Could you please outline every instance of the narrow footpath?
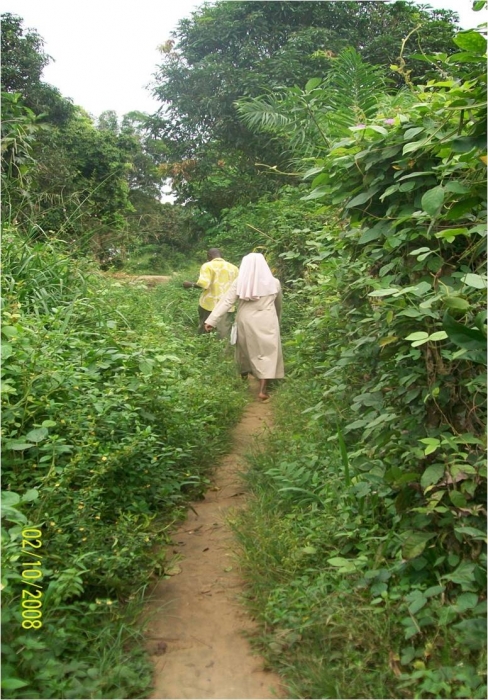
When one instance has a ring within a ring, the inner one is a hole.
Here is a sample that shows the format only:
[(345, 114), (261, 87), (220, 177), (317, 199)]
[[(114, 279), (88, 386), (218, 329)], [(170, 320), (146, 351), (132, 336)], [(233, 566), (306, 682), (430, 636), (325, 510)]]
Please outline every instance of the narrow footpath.
[[(264, 699), (285, 697), (278, 677), (265, 669), (264, 660), (254, 654), (245, 635), (253, 632), (255, 624), (249, 617), (239, 599), (244, 589), (235, 553), (236, 544), (226, 519), (246, 503), (245, 487), (238, 473), (246, 469), (244, 456), (252, 444), (272, 421), (270, 403), (261, 404), (256, 398), (248, 406), (241, 421), (233, 431), (233, 450), (216, 465), (211, 485), (203, 501), (193, 502), (186, 520), (173, 536), (173, 553), (177, 555), (172, 578), (160, 580), (153, 591), (148, 611), (150, 618), (146, 633), (148, 647), (154, 664), (154, 692), (151, 697), (161, 699), (196, 699), (217, 698)], [(250, 380), (250, 390), (257, 396), (257, 382)]]

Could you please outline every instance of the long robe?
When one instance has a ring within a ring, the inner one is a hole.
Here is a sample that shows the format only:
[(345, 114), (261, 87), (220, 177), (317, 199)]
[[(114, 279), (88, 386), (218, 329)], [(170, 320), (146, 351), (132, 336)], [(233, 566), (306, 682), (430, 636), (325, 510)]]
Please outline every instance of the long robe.
[(219, 321), (229, 310), (233, 305), (237, 304), (236, 322), (237, 326), (236, 360), (242, 373), (247, 372), (252, 373), (257, 379), (272, 379), (284, 377), (284, 371), (279, 322), (282, 298), (281, 287), (278, 280), (278, 293), (261, 297), (256, 300), (245, 301), (239, 298), (236, 291), (237, 285), (237, 279), (232, 285), (207, 319), (206, 323), (215, 327)]

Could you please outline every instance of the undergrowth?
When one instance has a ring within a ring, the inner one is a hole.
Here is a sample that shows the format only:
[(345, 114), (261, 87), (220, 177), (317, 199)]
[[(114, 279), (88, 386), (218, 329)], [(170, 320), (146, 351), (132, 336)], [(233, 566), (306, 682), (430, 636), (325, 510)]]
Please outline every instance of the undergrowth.
[[(306, 409), (322, 392), (316, 381), (292, 378), (275, 395), (275, 426), (264, 445), (249, 455), (248, 481), (253, 494), (248, 508), (232, 523), (241, 547), (241, 563), (248, 586), (244, 600), (259, 623), (260, 631), (253, 643), (283, 677), (290, 697), (327, 698), (484, 697), (484, 658), (477, 645), (467, 646), (459, 623), (483, 612), (484, 604), (465, 582), (447, 593), (446, 581), (426, 581), (421, 568), (412, 566), (400, 556), (388, 556), (402, 536), (399, 524), (379, 502), (375, 508), (365, 501), (357, 488), (359, 477), (350, 480), (348, 458), (341, 449), (341, 438), (335, 426), (312, 419)], [(416, 635), (407, 635), (406, 623), (410, 620)], [(428, 619), (419, 612), (428, 599)]]
[[(164, 547), (172, 524), (182, 515), (186, 501), (205, 492), (212, 460), (226, 449), (227, 429), (236, 422), (245, 399), (232, 362), (216, 338), (197, 335), (196, 299), (175, 280), (153, 291), (142, 286), (132, 287), (103, 277), (87, 260), (71, 258), (65, 245), (58, 241), (20, 238), (14, 229), (6, 230), (3, 241), (4, 285), (2, 343), (3, 367), (3, 567), (3, 698), (119, 698), (144, 697), (151, 683), (151, 671), (135, 624), (145, 588), (154, 574), (165, 574)], [(22, 591), (28, 589), (29, 546), (20, 535), (25, 527), (41, 530), (42, 579), (42, 627), (23, 629)]]
[[(334, 114), (328, 82), (313, 78), (303, 90), (287, 92), (287, 109), (296, 116), (282, 128), (291, 134), (307, 127), (311, 112), (327, 132), (328, 143), (317, 144), (317, 158), (301, 160), (313, 184), (304, 202), (321, 202), (314, 225), (285, 232), (286, 249), (279, 244), (289, 216), (281, 215), (268, 250), (278, 258), (290, 285), (285, 296), (286, 339), (284, 360), (289, 382), (281, 391), (276, 428), (264, 453), (254, 456), (250, 482), (256, 494), (253, 505), (236, 527), (243, 546), (251, 604), (262, 626), (261, 645), (273, 666), (286, 675), (295, 697), (352, 697), (479, 698), (486, 696), (486, 172), (486, 39), (481, 32), (465, 31), (454, 37), (459, 53), (423, 57), (442, 64), (447, 78), (411, 88), (407, 99), (370, 105), (369, 94), (363, 95), (361, 119), (345, 103), (343, 107), (355, 123), (327, 124), (327, 115)], [(341, 57), (335, 63), (343, 81), (351, 82), (369, 70), (358, 57), (356, 69)], [(246, 224), (244, 212), (231, 223), (237, 231)], [(256, 206), (251, 213), (264, 218)]]

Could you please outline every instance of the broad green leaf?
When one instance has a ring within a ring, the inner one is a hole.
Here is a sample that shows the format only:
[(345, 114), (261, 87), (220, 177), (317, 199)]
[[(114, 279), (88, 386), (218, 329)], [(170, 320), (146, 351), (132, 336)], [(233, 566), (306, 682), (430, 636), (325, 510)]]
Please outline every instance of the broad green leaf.
[(25, 438), (31, 442), (37, 443), (40, 442), (46, 438), (48, 434), (47, 428), (43, 427), (37, 428), (32, 430), (26, 434)]
[(443, 187), (439, 185), (429, 190), (422, 195), (421, 205), (423, 210), (431, 216), (436, 216), (439, 212), (443, 204), (445, 195)]
[(487, 284), (485, 279), (479, 275), (473, 273), (469, 273), (460, 279), (462, 282), (471, 287), (478, 289), (487, 289)]
[(398, 292), (398, 289), (390, 288), (386, 288), (388, 289), (381, 289), (375, 290), (372, 292), (368, 293), (368, 296), (373, 297), (379, 297), (388, 296)]
[(382, 135), (386, 135), (388, 134), (388, 130), (381, 126), (377, 125), (368, 125), (366, 130), (371, 130)]
[(410, 252), (409, 255), (416, 255), (427, 252), (433, 252), (427, 247), (421, 247)]
[(13, 691), (26, 686), (30, 684), (29, 683), (13, 677), (9, 677), (1, 679), (1, 689), (9, 691)]
[(7, 343), (2, 343), (1, 346), (1, 360), (5, 360), (13, 354), (13, 348), (11, 344)]
[[(477, 147), (477, 142), (474, 138), (466, 136), (462, 136), (452, 140), (450, 144), (451, 148), (454, 153), (467, 153), (473, 149)], [(468, 107), (468, 105), (465, 106)]]
[(427, 599), (424, 595), (420, 595), (414, 599), (410, 604), (408, 607), (409, 612), (413, 615), (421, 609), (428, 603)]
[(423, 281), (419, 283), (418, 283), (412, 290), (415, 295), (419, 297), (424, 296), (432, 290), (432, 286), (429, 282)]
[(413, 142), (410, 142), (406, 144), (403, 148), (402, 153), (402, 155), (405, 155), (409, 153), (419, 149), (420, 148), (424, 145), (424, 141), (417, 141)]
[(395, 342), (399, 339), (398, 336), (386, 336), (379, 341), (378, 344), (381, 347), (385, 347), (385, 346)]
[(460, 235), (464, 235), (468, 234), (467, 228), (452, 228), (448, 229), (445, 229), (436, 233), (435, 235), (437, 238), (441, 238), (445, 239), (449, 242), (452, 242), (456, 236)]
[(405, 141), (409, 141), (414, 138), (414, 137), (420, 133), (421, 133), (426, 130), (425, 129), (424, 127), (414, 127), (406, 130), (404, 134), (404, 139)]
[(472, 53), (478, 56), (482, 56), (486, 53), (487, 43), (486, 39), (478, 32), (472, 30), (465, 32), (461, 32), (454, 37), (454, 43), (466, 52)]
[(408, 192), (414, 190), (415, 188), (420, 186), (419, 183), (415, 183), (415, 182), (411, 180), (412, 181), (405, 182), (400, 185), (399, 190), (401, 192)]
[(478, 329), (470, 328), (455, 321), (446, 310), (443, 319), (443, 327), (452, 342), (459, 347), (469, 350), (475, 350), (486, 351), (486, 336)]
[(21, 498), (19, 494), (15, 492), (7, 491), (1, 491), (1, 502), (2, 506), (10, 506), (18, 504), (20, 502)]
[(388, 196), (399, 190), (399, 184), (393, 184), (395, 185), (390, 185), (381, 195), (379, 198), (381, 201)]
[(434, 464), (427, 467), (421, 477), (420, 482), (423, 489), (424, 489), (431, 485), (435, 484), (443, 477), (445, 470), (445, 466), (442, 464)]
[(468, 301), (460, 297), (454, 296), (447, 296), (442, 299), (445, 306), (449, 308), (454, 310), (465, 311), (469, 309), (470, 305)]
[(308, 81), (305, 86), (305, 92), (310, 92), (321, 84), (324, 78), (320, 78), (316, 77), (309, 80)]
[(460, 194), (464, 194), (470, 192), (470, 187), (459, 181), (448, 181), (444, 186), (445, 190), (453, 193)]
[(300, 198), (303, 200), (311, 200), (320, 198), (326, 195), (329, 190), (325, 187), (321, 187), (314, 189), (310, 194)]
[(412, 341), (422, 340), (426, 340), (430, 337), (428, 333), (423, 331), (415, 332), (411, 334), (404, 339)]
[(53, 427), (57, 426), (56, 425), (56, 422), (52, 420), (46, 419), (48, 420), (44, 420), (41, 425), (46, 428)]
[(303, 179), (308, 179), (311, 177), (323, 172), (324, 169), (322, 165), (318, 167), (314, 167), (306, 171), (303, 175)]
[(437, 341), (445, 339), (448, 337), (447, 333), (444, 331), (439, 331), (435, 332), (429, 336), (429, 340), (433, 341)]
[(416, 171), (418, 172), (410, 173), (408, 174), (398, 178), (398, 181), (402, 181), (413, 178), (417, 178), (426, 175), (435, 175), (435, 171)]
[(441, 585), (430, 586), (426, 591), (425, 589), (424, 593), (425, 597), (429, 598), (440, 594), (444, 592), (445, 590), (445, 586)]
[(465, 496), (460, 491), (454, 490), (449, 492), (449, 497), (454, 506), (458, 508), (464, 508), (467, 504)]
[(354, 562), (352, 560), (341, 557), (334, 557), (332, 558), (327, 560), (330, 565), (334, 567), (347, 567), (354, 566)]
[(38, 490), (33, 488), (25, 492), (25, 493), (22, 497), (22, 502), (31, 502), (37, 500), (39, 496), (39, 494)]
[(480, 63), (480, 57), (468, 52), (462, 53), (455, 53), (448, 57), (447, 62), (448, 64), (457, 63)]
[(484, 442), (472, 434), (470, 433), (464, 433), (458, 436), (455, 443), (464, 445), (473, 444), (483, 446)]
[(456, 606), (461, 613), (465, 611), (473, 608), (477, 605), (478, 601), (478, 596), (474, 593), (470, 592), (466, 592), (459, 595), (456, 601)]
[(380, 227), (373, 227), (363, 232), (358, 242), (360, 244), (364, 244), (377, 239), (382, 236), (383, 232)]
[(365, 203), (370, 200), (377, 190), (375, 189), (371, 189), (364, 192), (360, 193), (351, 200), (346, 204), (346, 208), (357, 206)]
[(16, 451), (21, 451), (34, 447), (35, 445), (31, 443), (29, 443), (18, 441), (13, 440), (11, 441), (7, 441), (6, 446), (5, 444), (6, 449), (8, 449)]
[(7, 325), (3, 325), (1, 331), (4, 335), (10, 338), (18, 335), (18, 330), (16, 327)]
[(153, 362), (151, 361), (145, 360), (141, 360), (139, 363), (139, 368), (142, 374), (146, 376), (150, 375), (152, 373), (153, 367)]
[(469, 197), (454, 204), (447, 213), (444, 218), (450, 221), (453, 221), (459, 219), (469, 212), (470, 212), (478, 206), (479, 206), (480, 200), (475, 197)]
[(410, 531), (404, 534), (406, 535), (403, 543), (402, 552), (402, 556), (406, 559), (412, 559), (420, 555), (424, 550), (428, 541), (434, 537), (434, 533), (429, 533), (417, 531)]
[(487, 540), (487, 532), (470, 526), (460, 526), (454, 528), (455, 532), (463, 536), (467, 536), (472, 538), (486, 542)]
[(480, 331), (486, 336), (487, 330), (487, 321), (488, 313), (486, 310), (482, 310), (476, 315), (475, 320), (475, 324)]

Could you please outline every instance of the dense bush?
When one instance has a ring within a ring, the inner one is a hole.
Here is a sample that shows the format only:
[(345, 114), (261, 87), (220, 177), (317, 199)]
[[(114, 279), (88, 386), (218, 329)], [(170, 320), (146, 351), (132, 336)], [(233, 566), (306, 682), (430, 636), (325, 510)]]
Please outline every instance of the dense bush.
[[(4, 697), (141, 697), (151, 680), (147, 662), (139, 650), (127, 656), (137, 634), (127, 621), (126, 604), (141, 596), (154, 569), (164, 573), (164, 544), (170, 524), (178, 517), (189, 496), (196, 497), (204, 491), (211, 459), (225, 448), (225, 430), (236, 420), (244, 399), (231, 362), (222, 357), (220, 343), (213, 338), (196, 336), (194, 300), (176, 282), (152, 292), (107, 281), (85, 260), (73, 261), (60, 242), (25, 242), (12, 230), (4, 234), (3, 379), (3, 495), (5, 523), (3, 556), (4, 598)], [(21, 632), (21, 574), (25, 553), (21, 546), (21, 529), (27, 524), (43, 531), (43, 628)], [(109, 655), (100, 651), (114, 646)]]
[[(458, 55), (427, 57), (442, 66), (446, 79), (411, 88), (415, 98), (348, 128), (349, 134), (336, 139), (309, 172), (313, 188), (307, 200), (320, 202), (329, 214), (329, 223), (318, 232), (303, 231), (316, 250), (305, 262), (303, 278), (288, 295), (288, 305), (298, 303), (293, 334), (287, 343), (287, 368), (293, 377), (283, 398), (286, 406), (268, 454), (257, 458), (258, 501), (239, 529), (246, 548), (253, 601), (266, 631), (268, 652), (303, 697), (484, 697), (486, 693), (486, 472), (485, 449), (486, 281), (484, 247), (486, 207), (485, 139), (486, 85), (483, 56), (487, 41), (477, 32), (463, 32), (457, 36)], [(314, 86), (317, 112), (328, 95)], [(303, 254), (299, 245), (284, 254)]]

